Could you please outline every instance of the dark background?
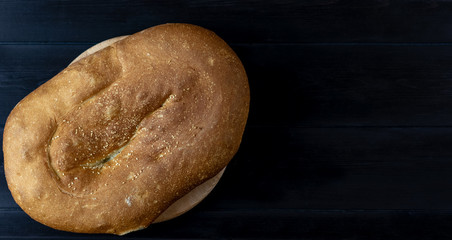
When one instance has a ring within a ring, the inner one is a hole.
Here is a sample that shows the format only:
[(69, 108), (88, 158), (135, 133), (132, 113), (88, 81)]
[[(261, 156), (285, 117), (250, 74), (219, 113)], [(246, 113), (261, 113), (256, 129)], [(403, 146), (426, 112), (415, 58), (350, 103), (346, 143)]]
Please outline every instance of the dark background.
[[(249, 119), (240, 150), (231, 162), (223, 178), (208, 198), (190, 212), (172, 221), (153, 225), (145, 230), (129, 234), (120, 239), (149, 238), (256, 238), (329, 239), (452, 239), (452, 1), (336, 1), (332, 0), (272, 1), (209, 0), (185, 1), (0, 1), (0, 127), (2, 131), (7, 116), (18, 101), (63, 69), (79, 54), (96, 43), (115, 36), (131, 34), (154, 25), (170, 22), (185, 22), (200, 25), (212, 30), (229, 43), (242, 60), (248, 74), (251, 91), (251, 106)], [(120, 238), (115, 236), (74, 234), (53, 230), (30, 219), (14, 202), (7, 188), (5, 178), (0, 177), (0, 239), (57, 239), (63, 237), (71, 239)]]

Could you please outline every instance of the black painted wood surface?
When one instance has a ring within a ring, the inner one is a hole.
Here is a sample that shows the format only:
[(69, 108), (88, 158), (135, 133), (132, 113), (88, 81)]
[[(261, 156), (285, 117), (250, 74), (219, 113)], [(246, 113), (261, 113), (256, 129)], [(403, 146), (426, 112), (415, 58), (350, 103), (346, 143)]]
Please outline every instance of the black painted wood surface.
[(249, 79), (251, 91), (251, 106), (249, 119), (241, 147), (214, 191), (198, 206), (183, 216), (122, 237), (66, 233), (46, 227), (29, 218), (14, 202), (7, 188), (2, 167), (0, 174), (0, 239), (114, 239), (225, 238), (356, 239), (452, 239), (452, 1), (329, 1), (290, 0), (276, 1), (202, 0), (194, 1), (0, 1), (0, 129), (2, 134), (6, 118), (17, 102), (67, 66), (77, 55), (98, 42), (115, 36), (129, 34), (157, 24), (169, 22), (186, 22), (201, 25), (214, 31), (228, 42), (244, 63)]

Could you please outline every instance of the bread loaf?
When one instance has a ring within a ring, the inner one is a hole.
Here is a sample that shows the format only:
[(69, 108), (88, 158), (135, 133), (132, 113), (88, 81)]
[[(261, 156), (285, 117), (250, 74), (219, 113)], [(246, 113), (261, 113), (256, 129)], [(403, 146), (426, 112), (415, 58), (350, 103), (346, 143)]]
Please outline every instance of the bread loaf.
[(249, 89), (245, 71), (239, 59), (228, 45), (211, 31), (190, 24), (166, 24), (150, 28), (134, 34), (74, 63), (20, 101), (9, 116), (4, 131), (3, 144), (5, 173), (9, 188), (15, 200), (27, 214), (37, 221), (54, 228), (72, 232), (122, 234), (146, 227), (173, 203), (197, 186), (214, 176), (226, 166), (238, 149), (244, 129), (249, 109)]

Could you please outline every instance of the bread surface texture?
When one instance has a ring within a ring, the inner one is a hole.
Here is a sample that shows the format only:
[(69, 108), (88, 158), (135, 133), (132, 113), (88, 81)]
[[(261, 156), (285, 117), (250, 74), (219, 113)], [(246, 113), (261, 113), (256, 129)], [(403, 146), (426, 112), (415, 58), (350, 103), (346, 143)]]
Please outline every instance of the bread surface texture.
[(34, 219), (53, 228), (74, 232), (123, 234), (146, 227), (174, 202), (192, 189), (214, 176), (224, 168), (238, 150), (247, 119), (249, 107), (249, 88), (245, 71), (239, 59), (230, 47), (211, 31), (189, 24), (164, 24), (138, 32), (72, 64), (19, 102), (8, 117), (3, 135), (4, 167), (8, 186), (15, 200), (24, 211)]

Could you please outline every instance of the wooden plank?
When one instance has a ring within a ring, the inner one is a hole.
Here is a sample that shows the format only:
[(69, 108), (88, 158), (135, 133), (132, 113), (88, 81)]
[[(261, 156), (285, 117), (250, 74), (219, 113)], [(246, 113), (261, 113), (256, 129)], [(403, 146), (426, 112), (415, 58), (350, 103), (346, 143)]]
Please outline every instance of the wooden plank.
[(230, 209), (243, 208), (342, 209), (451, 209), (452, 194), (448, 189), (452, 188), (452, 154), (449, 150), (452, 143), (452, 128), (283, 128), (249, 127), (246, 133), (240, 150), (229, 166), (222, 179), (208, 201), (213, 200), (213, 208), (217, 207)]
[(40, 72), (59, 71), (68, 66), (71, 61), (84, 51), (94, 44), (19, 44), (12, 44), (0, 44), (0, 51), (1, 55), (0, 62), (0, 73), (9, 72)]
[(200, 25), (213, 30), (230, 42), (238, 43), (287, 42), (450, 42), (452, 38), (450, 30), (452, 3), (448, 1), (424, 1), (420, 0), (408, 1), (356, 1), (352, 4), (348, 1), (308, 1), (285, 0), (281, 1), (247, 1), (225, 0), (187, 1), (176, 0), (170, 1), (128, 1), (124, 0), (108, 1), (104, 0), (93, 2), (88, 0), (78, 1), (31, 1), (27, 0), (15, 1), (10, 0), (1, 2), (0, 29), (0, 41), (7, 42), (17, 41), (64, 42), (96, 42), (120, 35), (130, 34), (154, 25), (169, 22), (186, 22)]
[(414, 210), (392, 211), (371, 210), (361, 211), (311, 210), (304, 211), (294, 210), (256, 210), (248, 211), (244, 210), (230, 211), (194, 211), (168, 222), (153, 225), (146, 229), (123, 236), (74, 234), (51, 229), (34, 221), (20, 211), (7, 211), (0, 209), (0, 229), (3, 238), (10, 239), (121, 239), (173, 239), (177, 238), (190, 239), (220, 238), (261, 239), (345, 239), (386, 239), (390, 238), (423, 239), (449, 239), (452, 235), (451, 227), (452, 221), (452, 211), (436, 211)]
[[(248, 73), (251, 90), (251, 106), (249, 124), (260, 125), (314, 127), (351, 126), (451, 126), (452, 112), (452, 69), (451, 65), (452, 53), (452, 45), (413, 45), (409, 46), (391, 45), (273, 45), (239, 44), (232, 46), (242, 60)], [(4, 57), (0, 58), (0, 94), (3, 102), (0, 108), (0, 120), (3, 122), (15, 104), (27, 94), (60, 71), (89, 45), (16, 45), (0, 45), (0, 50)]]
[[(451, 209), (452, 195), (452, 154), (449, 150), (452, 145), (452, 128), (305, 128), (255, 127), (249, 126), (246, 131), (240, 150), (228, 166), (222, 179), (210, 195), (196, 208), (201, 210), (244, 209), (379, 209)], [(0, 178), (0, 208), (7, 208), (15, 206), (3, 178)]]

